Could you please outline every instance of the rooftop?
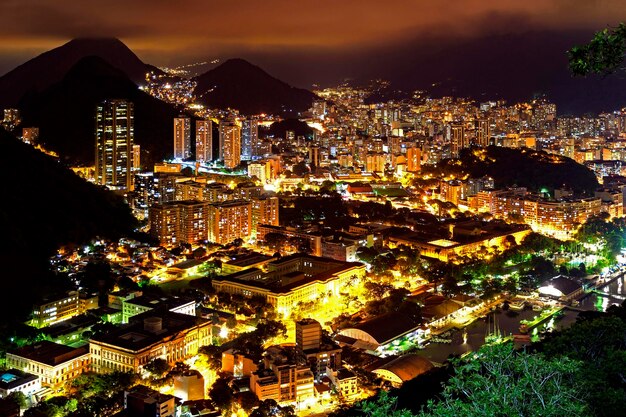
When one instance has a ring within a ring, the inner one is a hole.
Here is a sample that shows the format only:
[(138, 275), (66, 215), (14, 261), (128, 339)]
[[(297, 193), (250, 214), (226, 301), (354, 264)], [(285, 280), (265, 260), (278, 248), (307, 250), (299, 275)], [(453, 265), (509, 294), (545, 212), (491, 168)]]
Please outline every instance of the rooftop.
[[(161, 309), (157, 311), (150, 311), (131, 317), (129, 323), (105, 334), (98, 335), (93, 337), (89, 342), (98, 342), (107, 344), (132, 351), (140, 351), (178, 333), (190, 330), (197, 326), (208, 323), (208, 320), (193, 316), (172, 312)], [(160, 329), (153, 331), (144, 329), (144, 319), (149, 319), (151, 318), (159, 318), (163, 321)]]
[(8, 352), (10, 353), (23, 358), (48, 365), (55, 366), (71, 360), (88, 353), (88, 346), (83, 346), (78, 348), (74, 348), (48, 341), (44, 341), (26, 346)]

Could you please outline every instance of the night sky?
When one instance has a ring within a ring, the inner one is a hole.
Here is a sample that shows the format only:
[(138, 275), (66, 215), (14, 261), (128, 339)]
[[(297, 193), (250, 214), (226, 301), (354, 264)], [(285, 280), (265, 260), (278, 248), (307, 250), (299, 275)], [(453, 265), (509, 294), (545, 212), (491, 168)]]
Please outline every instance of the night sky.
[[(274, 0), (258, 1), (214, 0), (81, 0), (1, 0), (0, 5), (0, 74), (7, 72), (21, 62), (76, 37), (119, 37), (144, 61), (152, 64), (173, 66), (189, 62), (240, 57), (251, 60), (289, 82), (306, 88), (317, 82), (322, 84), (352, 77), (386, 76), (385, 70), (389, 65), (399, 68), (408, 55), (411, 68), (428, 65), (455, 65), (456, 57), (430, 55), (428, 63), (420, 63), (414, 58), (450, 48), (462, 51), (465, 44), (499, 37), (521, 39), (538, 35), (564, 39), (556, 48), (562, 67), (565, 47), (571, 43), (586, 40), (597, 30), (626, 20), (626, 8), (623, 0), (466, 0), (460, 1), (384, 0)], [(488, 56), (490, 45), (473, 53)], [(462, 59), (472, 61), (472, 55)]]

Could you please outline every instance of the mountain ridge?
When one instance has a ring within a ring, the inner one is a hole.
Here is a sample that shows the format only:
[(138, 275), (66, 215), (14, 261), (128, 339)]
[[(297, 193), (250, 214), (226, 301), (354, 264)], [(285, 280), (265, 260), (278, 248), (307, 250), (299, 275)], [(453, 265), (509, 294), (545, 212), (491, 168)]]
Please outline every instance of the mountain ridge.
[(88, 56), (98, 56), (114, 67), (118, 68), (122, 71), (136, 84), (142, 83), (145, 78), (145, 73), (149, 71), (162, 72), (155, 67), (144, 63), (121, 41), (115, 38), (77, 38), (41, 54), (23, 63), (0, 77), (0, 108), (15, 107), (25, 94), (31, 94), (40, 92), (60, 81), (77, 62)]
[(292, 86), (267, 73), (266, 71), (244, 59), (238, 58), (233, 58), (210, 70), (194, 78), (197, 83), (194, 93), (199, 101), (206, 105), (223, 109), (232, 108), (239, 110), (243, 114), (271, 114), (296, 115), (309, 109), (316, 96), (310, 91)]

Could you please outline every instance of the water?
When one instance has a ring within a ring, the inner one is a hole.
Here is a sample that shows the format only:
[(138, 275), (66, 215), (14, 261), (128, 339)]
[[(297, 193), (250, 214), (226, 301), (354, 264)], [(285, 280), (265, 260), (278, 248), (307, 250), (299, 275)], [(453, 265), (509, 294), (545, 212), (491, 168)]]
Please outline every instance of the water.
[[(511, 310), (505, 311), (499, 309), (489, 314), (488, 318), (482, 318), (475, 321), (463, 330), (451, 330), (451, 343), (431, 343), (417, 353), (424, 356), (433, 362), (442, 363), (446, 361), (450, 355), (461, 355), (470, 351), (478, 350), (485, 342), (485, 337), (493, 328), (494, 318), (502, 335), (507, 336), (513, 334), (520, 334), (519, 328), (521, 320), (531, 320), (539, 314), (531, 309), (527, 309), (520, 311), (515, 311)], [(463, 334), (465, 330), (467, 333), (467, 343), (463, 343)]]
[[(494, 317), (502, 335), (507, 336), (511, 334), (520, 334), (519, 328), (521, 320), (531, 320), (540, 313), (527, 309), (520, 311), (504, 311), (499, 309), (489, 315), (489, 319), (483, 318), (477, 320), (465, 328), (467, 335), (467, 343), (463, 343), (463, 330), (451, 330), (451, 343), (431, 343), (417, 353), (424, 356), (433, 362), (442, 363), (446, 361), (450, 355), (459, 355), (479, 349), (485, 342), (485, 337), (489, 332), (489, 328), (493, 329)], [(626, 294), (626, 276), (622, 274), (620, 278), (599, 289), (609, 294), (608, 296), (592, 293), (580, 301), (578, 309), (590, 311), (605, 311), (612, 304), (621, 304)], [(561, 316), (553, 321), (555, 330), (561, 330), (570, 326), (575, 322), (579, 312), (566, 308)], [(544, 323), (537, 328), (540, 330), (548, 323)]]
[(622, 275), (620, 278), (598, 289), (609, 294), (608, 296), (592, 293), (583, 299), (580, 303), (579, 308), (590, 311), (605, 311), (610, 305), (614, 304), (621, 305), (626, 295), (626, 275)]

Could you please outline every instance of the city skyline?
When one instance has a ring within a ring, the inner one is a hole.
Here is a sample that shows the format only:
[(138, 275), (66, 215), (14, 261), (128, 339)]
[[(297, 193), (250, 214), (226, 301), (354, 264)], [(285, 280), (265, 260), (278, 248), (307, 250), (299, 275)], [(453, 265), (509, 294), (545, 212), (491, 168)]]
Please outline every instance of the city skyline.
[[(391, 2), (355, 1), (183, 2), (151, 1), (65, 4), (34, 0), (30, 6), (13, 0), (0, 4), (0, 68), (18, 55), (31, 56), (44, 44), (51, 48), (0, 77), (0, 173), (5, 201), (0, 206), (2, 285), (0, 304), (0, 413), (1, 417), (438, 417), (447, 416), (616, 417), (624, 414), (626, 333), (626, 94), (626, 18), (617, 2), (528, 1)], [(192, 58), (208, 62), (176, 66)]]

